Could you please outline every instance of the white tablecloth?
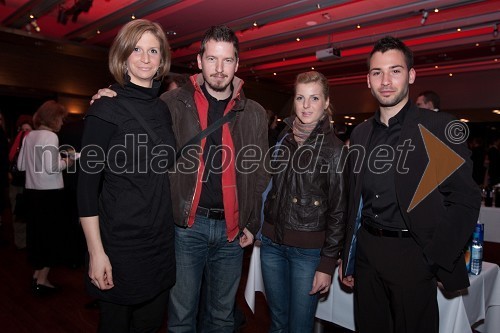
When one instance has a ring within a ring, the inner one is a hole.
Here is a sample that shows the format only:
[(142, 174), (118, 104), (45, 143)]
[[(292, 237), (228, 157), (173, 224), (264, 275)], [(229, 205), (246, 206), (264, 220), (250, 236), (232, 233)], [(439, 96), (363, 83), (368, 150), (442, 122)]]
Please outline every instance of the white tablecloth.
[[(443, 293), (440, 288), (438, 295), (438, 302), (440, 317), (440, 333), (472, 333), (471, 326), (482, 333), (500, 333), (500, 274), (498, 265), (484, 262), (483, 270), (479, 276), (470, 276), (471, 286), (465, 291), (460, 294), (450, 295)], [(320, 302), (317, 309), (316, 317), (336, 324), (354, 331), (353, 294), (341, 288), (337, 270), (328, 297)], [(260, 247), (257, 243), (253, 249), (245, 292), (245, 298), (250, 308), (254, 311), (255, 305), (255, 291), (264, 292), (260, 263)]]
[(489, 242), (493, 242), (500, 243), (500, 208), (494, 207), (488, 207), (482, 206), (480, 210), (479, 221), (484, 224), (484, 240)]

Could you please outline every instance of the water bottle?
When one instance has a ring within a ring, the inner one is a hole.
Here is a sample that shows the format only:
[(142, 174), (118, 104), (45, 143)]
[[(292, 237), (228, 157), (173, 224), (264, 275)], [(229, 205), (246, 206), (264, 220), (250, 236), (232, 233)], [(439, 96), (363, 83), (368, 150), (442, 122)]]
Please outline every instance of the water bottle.
[(484, 225), (478, 222), (474, 231), (471, 250), (471, 261), (470, 270), (471, 274), (475, 275), (479, 275), (482, 269), (483, 251)]

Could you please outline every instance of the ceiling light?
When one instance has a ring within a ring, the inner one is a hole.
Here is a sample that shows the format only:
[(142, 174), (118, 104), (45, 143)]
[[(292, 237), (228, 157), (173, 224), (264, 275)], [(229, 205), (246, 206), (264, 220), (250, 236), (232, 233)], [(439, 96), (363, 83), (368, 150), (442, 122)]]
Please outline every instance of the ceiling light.
[(131, 19), (134, 20), (136, 19), (135, 15), (133, 14), (132, 13)]
[(438, 7), (437, 9), (436, 7), (434, 10), (435, 13), (438, 13), (439, 11)]
[(424, 9), (425, 10), (421, 10), (422, 14), (422, 17), (420, 22), (422, 26), (423, 25), (425, 24), (428, 17), (429, 13), (428, 11)]
[(254, 21), (253, 24), (254, 27), (258, 27), (258, 25), (256, 21)]
[(316, 68), (312, 67), (311, 66), (311, 70), (314, 70)]
[(460, 120), (461, 122), (465, 122), (465, 123), (469, 122), (469, 120), (464, 118), (461, 118)]
[(351, 120), (355, 120), (356, 118), (352, 116), (350, 118)]
[(350, 119), (350, 116), (344, 116), (345, 119)]
[(477, 47), (481, 45), (478, 43), (475, 44), (476, 48)]
[(500, 110), (496, 109), (492, 111), (492, 112), (496, 114), (500, 114)]
[(296, 39), (297, 42), (300, 42), (301, 39), (298, 37)]
[(457, 28), (457, 32), (461, 32), (461, 28)]
[(361, 27), (359, 23), (356, 27), (358, 29), (362, 28)]
[(102, 33), (101, 32), (99, 29), (95, 32), (98, 34)]
[(437, 65), (435, 65), (434, 68), (437, 69), (440, 67)]
[(453, 73), (449, 73), (449, 76), (452, 77), (453, 75)]
[(30, 19), (34, 19), (36, 17), (32, 14), (30, 14), (29, 17)]
[(275, 76), (278, 74), (275, 72), (272, 74)]

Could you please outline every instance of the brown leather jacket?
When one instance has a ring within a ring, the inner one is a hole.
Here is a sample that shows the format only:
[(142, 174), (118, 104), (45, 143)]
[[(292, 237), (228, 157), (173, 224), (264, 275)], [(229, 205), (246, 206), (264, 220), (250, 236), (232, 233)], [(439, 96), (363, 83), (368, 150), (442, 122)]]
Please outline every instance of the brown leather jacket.
[[(256, 102), (250, 99), (246, 99), (242, 90), (243, 81), (235, 76), (233, 80), (233, 94), (232, 98), (235, 102), (233, 109), (237, 115), (228, 123), (233, 144), (236, 172), (236, 189), (239, 214), (239, 230), (246, 228), (255, 235), (260, 227), (261, 196), (269, 181), (269, 177), (264, 167), (268, 161), (267, 117), (265, 109)], [(201, 131), (199, 116), (194, 97), (195, 92), (204, 82), (202, 74), (197, 74), (194, 78), (196, 85), (190, 82), (180, 88), (169, 91), (161, 95), (161, 99), (167, 104), (172, 116), (172, 125), (177, 143), (177, 149), (183, 148), (184, 144)], [(198, 153), (189, 153), (179, 159), (174, 169), (170, 174), (174, 220), (177, 225), (184, 227), (188, 225), (192, 208), (198, 175), (199, 157)], [(253, 156), (250, 151), (257, 151), (258, 156)], [(246, 151), (248, 158), (244, 157)]]
[[(272, 162), (273, 174), (273, 186), (266, 199), (264, 210), (264, 217), (265, 223), (272, 225), (274, 229), (274, 242), (281, 243), (286, 228), (288, 233), (299, 232), (325, 232), (322, 247), (321, 255), (330, 259), (333, 265), (327, 273), (331, 275), (343, 245), (347, 204), (347, 180), (344, 171), (345, 154), (343, 154), (344, 143), (336, 136), (327, 118), (323, 120), (299, 149), (293, 137), (292, 129), (293, 118), (284, 119), (289, 128), (280, 148), (284, 149), (283, 156)], [(314, 241), (311, 236), (300, 235), (308, 238), (300, 242)]]

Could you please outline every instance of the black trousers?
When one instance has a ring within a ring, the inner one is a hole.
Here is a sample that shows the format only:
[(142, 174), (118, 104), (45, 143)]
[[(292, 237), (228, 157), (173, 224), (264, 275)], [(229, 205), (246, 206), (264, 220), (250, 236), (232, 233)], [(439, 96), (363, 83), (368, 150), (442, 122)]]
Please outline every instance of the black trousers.
[(100, 333), (149, 333), (158, 332), (162, 326), (163, 322), (166, 317), (166, 311), (168, 303), (169, 290), (166, 290), (151, 300), (146, 302), (135, 305), (122, 305), (104, 301), (99, 301), (100, 315), (100, 319), (98, 331)]
[(438, 333), (439, 321), (439, 315), (437, 301), (437, 281), (426, 263), (421, 249), (412, 238), (403, 238), (381, 237), (370, 234), (365, 228), (361, 227), (358, 233), (358, 237), (356, 254), (354, 298), (357, 333)]

